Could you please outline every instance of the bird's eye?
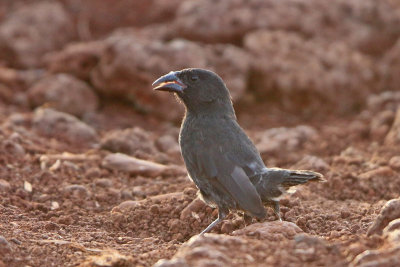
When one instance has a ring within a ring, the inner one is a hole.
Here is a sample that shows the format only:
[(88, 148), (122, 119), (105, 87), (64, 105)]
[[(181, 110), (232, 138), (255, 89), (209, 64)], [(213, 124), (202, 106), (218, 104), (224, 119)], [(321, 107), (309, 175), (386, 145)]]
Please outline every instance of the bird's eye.
[(192, 81), (196, 81), (200, 78), (196, 75), (192, 75), (191, 78)]

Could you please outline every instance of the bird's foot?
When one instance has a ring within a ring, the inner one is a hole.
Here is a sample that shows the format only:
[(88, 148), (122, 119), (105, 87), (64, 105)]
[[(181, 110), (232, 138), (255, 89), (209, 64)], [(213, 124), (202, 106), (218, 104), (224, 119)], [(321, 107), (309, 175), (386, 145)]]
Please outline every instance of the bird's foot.
[(200, 235), (204, 235), (206, 233), (210, 231), (220, 222), (226, 217), (227, 213), (219, 210), (218, 218), (215, 220), (203, 230), (200, 234)]

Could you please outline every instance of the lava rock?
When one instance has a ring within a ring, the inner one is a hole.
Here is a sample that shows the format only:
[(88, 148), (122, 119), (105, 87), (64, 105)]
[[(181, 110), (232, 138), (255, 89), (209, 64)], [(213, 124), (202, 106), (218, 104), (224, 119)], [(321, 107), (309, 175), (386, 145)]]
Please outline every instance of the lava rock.
[(318, 171), (326, 171), (330, 169), (330, 167), (328, 163), (324, 160), (321, 158), (315, 156), (307, 155), (304, 157), (298, 162), (295, 165), (291, 166), (291, 169), (306, 169)]
[(316, 115), (316, 111), (340, 113), (352, 112), (365, 103), (369, 92), (374, 90), (374, 73), (372, 61), (366, 56), (349, 48), (345, 44), (338, 42), (328, 42), (321, 40), (310, 40), (293, 33), (282, 32), (258, 31), (245, 35), (244, 46), (254, 57), (252, 64), (252, 73), (250, 79), (250, 86), (258, 97), (270, 102), (279, 99), (279, 104), (286, 110)]
[[(214, 70), (225, 80), (234, 100), (239, 99), (246, 89), (250, 63), (250, 59), (246, 52), (231, 45), (202, 46), (194, 42), (178, 39), (166, 42), (152, 38), (145, 38), (133, 30), (121, 30), (113, 34), (104, 41), (105, 46), (99, 62), (93, 70), (91, 76), (91, 80), (98, 92), (104, 95), (127, 99), (147, 108), (168, 119), (180, 119), (182, 112), (182, 108), (175, 105), (175, 100), (167, 94), (154, 94), (150, 86), (154, 79), (172, 70), (178, 70), (194, 66)], [(170, 109), (173, 104), (176, 108)]]
[(106, 168), (118, 171), (126, 172), (133, 175), (144, 175), (152, 177), (158, 176), (168, 169), (168, 167), (164, 165), (149, 161), (140, 159), (123, 154), (119, 153), (109, 154), (103, 159), (102, 166)]
[(144, 26), (153, 23), (161, 22), (166, 23), (174, 19), (177, 8), (181, 2), (180, 0), (172, 0), (168, 1), (160, 0), (138, 0), (134, 1), (128, 0), (119, 0), (118, 2), (108, 1), (87, 0), (83, 1), (77, 0), (64, 0), (66, 6), (71, 12), (77, 21), (79, 32), (81, 39), (91, 39), (102, 36), (117, 28), (133, 26)]
[(11, 190), (11, 186), (9, 182), (3, 179), (0, 179), (0, 192), (9, 192)]
[(368, 230), (367, 235), (370, 236), (374, 234), (382, 235), (382, 230), (392, 221), (398, 218), (400, 218), (400, 199), (393, 199), (389, 201), (382, 207), (382, 208), (379, 215)]
[(51, 51), (61, 48), (66, 43), (74, 38), (74, 28), (72, 19), (68, 14), (61, 3), (57, 2), (41, 1), (23, 6), (8, 16), (8, 17), (0, 26), (0, 57), (5, 59), (11, 66), (27, 68), (38, 67), (43, 66), (42, 58), (45, 53)]
[(88, 190), (87, 190), (85, 186), (76, 184), (71, 184), (73, 185), (69, 185), (64, 188), (64, 193), (65, 195), (77, 200), (84, 200), (88, 198), (90, 194)]
[(234, 231), (232, 235), (239, 236), (247, 236), (252, 237), (263, 240), (274, 241), (280, 241), (284, 239), (293, 239), (295, 235), (303, 232), (297, 225), (291, 222), (282, 221), (271, 221), (273, 222), (258, 223), (252, 224), (242, 229)]
[(317, 130), (309, 126), (301, 125), (291, 128), (282, 127), (280, 128), (273, 128), (256, 134), (255, 142), (257, 147), (261, 154), (266, 153), (270, 153), (284, 151), (293, 151), (300, 148), (304, 146), (305, 143), (315, 140), (318, 136)]
[(89, 86), (88, 84), (68, 74), (58, 74), (49, 76), (37, 82), (29, 89), (28, 93), (29, 101), (34, 108), (48, 103), (54, 109), (71, 114), (75, 116), (80, 117), (87, 113), (94, 112), (98, 106), (98, 97)]
[(249, 32), (259, 29), (274, 31), (289, 31), (311, 39), (316, 38), (326, 40), (330, 42), (342, 41), (351, 47), (371, 55), (380, 55), (393, 46), (400, 34), (397, 26), (400, 20), (400, 16), (390, 1), (359, 0), (345, 0), (329, 1), (311, 0), (305, 1), (283, 0), (279, 1), (271, 0), (238, 0), (226, 2), (222, 1), (216, 2), (212, 0), (198, 1), (185, 1), (179, 8), (173, 25), (175, 34), (187, 39), (213, 43), (222, 42), (241, 44), (244, 36)]
[(33, 128), (43, 135), (55, 138), (59, 138), (65, 141), (72, 143), (79, 143), (83, 146), (94, 143), (97, 138), (97, 133), (93, 128), (71, 115), (51, 109), (47, 108), (40, 108), (36, 109), (33, 117)]
[(65, 48), (60, 51), (51, 52), (46, 55), (45, 60), (46, 65), (49, 71), (53, 73), (67, 73), (72, 75), (80, 79), (88, 81), (90, 80), (90, 74), (93, 69), (98, 63), (100, 59), (100, 56), (103, 50), (104, 46), (103, 42), (99, 41), (90, 42), (76, 43), (68, 44)]
[(108, 150), (112, 152), (118, 152), (130, 155), (141, 158), (147, 159), (157, 153), (157, 149), (156, 149), (151, 137), (152, 134), (138, 127), (121, 130), (116, 130), (108, 132), (101, 140), (101, 148)]
[(396, 145), (400, 144), (400, 107), (399, 107), (396, 113), (394, 121), (388, 133), (385, 138), (385, 144), (390, 145)]

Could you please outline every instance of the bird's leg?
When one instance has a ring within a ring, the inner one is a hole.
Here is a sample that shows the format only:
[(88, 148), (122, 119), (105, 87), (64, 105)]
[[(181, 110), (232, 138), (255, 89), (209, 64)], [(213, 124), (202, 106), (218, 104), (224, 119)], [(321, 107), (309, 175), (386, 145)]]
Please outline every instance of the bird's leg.
[(282, 219), (280, 215), (280, 206), (279, 201), (274, 201), (274, 207), (273, 205), (274, 212), (279, 219), (281, 222), (282, 220)]
[(243, 219), (245, 223), (245, 226), (249, 225), (249, 223), (250, 225), (252, 221), (252, 217), (245, 213), (243, 215)]
[(227, 214), (228, 213), (219, 208), (218, 217), (217, 219), (213, 221), (210, 225), (208, 225), (206, 229), (205, 229), (199, 234), (202, 235), (210, 231), (211, 230), (220, 222), (226, 217)]

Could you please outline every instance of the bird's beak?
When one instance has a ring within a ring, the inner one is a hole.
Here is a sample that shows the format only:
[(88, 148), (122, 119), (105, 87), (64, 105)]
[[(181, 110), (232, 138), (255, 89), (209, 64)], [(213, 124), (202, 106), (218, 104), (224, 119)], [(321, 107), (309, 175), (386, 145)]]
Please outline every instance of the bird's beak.
[(171, 72), (157, 79), (152, 85), (154, 90), (162, 91), (175, 92), (183, 92), (183, 91), (187, 86), (176, 76), (177, 72)]

